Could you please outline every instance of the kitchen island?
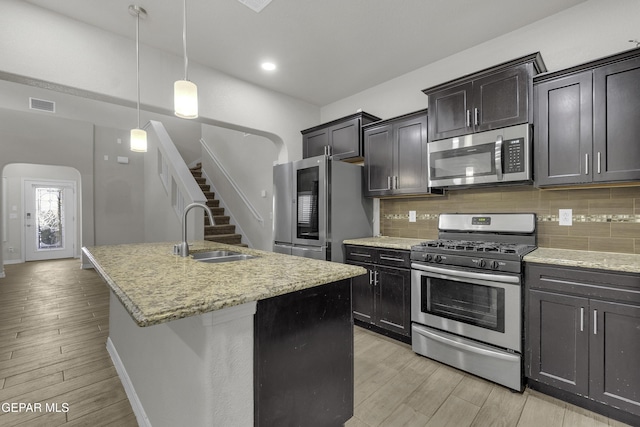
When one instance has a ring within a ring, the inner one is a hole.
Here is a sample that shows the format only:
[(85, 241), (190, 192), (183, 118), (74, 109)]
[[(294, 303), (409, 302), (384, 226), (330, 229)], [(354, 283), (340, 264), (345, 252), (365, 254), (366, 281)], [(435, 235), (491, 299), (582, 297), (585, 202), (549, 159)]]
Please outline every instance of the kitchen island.
[(208, 263), (172, 255), (173, 243), (160, 243), (106, 246), (83, 248), (84, 253), (111, 289), (108, 348), (140, 424), (157, 426), (198, 425), (341, 425), (351, 417), (353, 409), (353, 347), (350, 278), (366, 273), (363, 268), (243, 248), (213, 242), (201, 241), (190, 245), (192, 253), (217, 250), (230, 250), (257, 257), (241, 261)]

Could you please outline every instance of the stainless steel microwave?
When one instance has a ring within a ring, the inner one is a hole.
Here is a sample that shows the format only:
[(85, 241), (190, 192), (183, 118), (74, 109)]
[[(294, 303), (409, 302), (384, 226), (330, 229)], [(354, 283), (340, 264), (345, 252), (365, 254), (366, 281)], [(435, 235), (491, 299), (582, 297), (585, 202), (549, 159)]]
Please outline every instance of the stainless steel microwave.
[(446, 187), (469, 186), (480, 184), (530, 182), (532, 178), (532, 158), (531, 131), (529, 123), (515, 126), (473, 134), (431, 142), (428, 143), (429, 170), (429, 187)]

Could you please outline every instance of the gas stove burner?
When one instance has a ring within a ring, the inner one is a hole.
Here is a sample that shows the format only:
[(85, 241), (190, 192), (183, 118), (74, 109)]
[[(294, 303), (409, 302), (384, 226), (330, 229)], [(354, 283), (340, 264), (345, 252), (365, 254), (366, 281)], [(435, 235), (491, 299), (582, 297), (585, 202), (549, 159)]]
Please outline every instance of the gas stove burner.
[(530, 247), (531, 245), (507, 243), (475, 241), (466, 241), (446, 240), (441, 239), (437, 240), (424, 242), (420, 245), (428, 248), (458, 251), (477, 252), (494, 252), (508, 254), (516, 254)]

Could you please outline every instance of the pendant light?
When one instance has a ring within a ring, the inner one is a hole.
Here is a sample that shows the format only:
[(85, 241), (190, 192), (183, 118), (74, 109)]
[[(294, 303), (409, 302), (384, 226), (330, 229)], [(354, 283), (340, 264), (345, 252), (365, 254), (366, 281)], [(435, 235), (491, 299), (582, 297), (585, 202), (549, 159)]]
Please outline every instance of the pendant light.
[(147, 152), (147, 135), (146, 131), (140, 128), (140, 84), (139, 61), (139, 25), (140, 17), (146, 17), (146, 10), (140, 6), (134, 5), (129, 5), (129, 13), (136, 17), (136, 65), (137, 87), (137, 128), (131, 129), (130, 136), (130, 150), (136, 152)]
[(183, 41), (184, 63), (184, 80), (179, 80), (174, 83), (174, 110), (177, 117), (188, 119), (194, 119), (198, 117), (198, 109), (197, 86), (192, 82), (188, 80), (188, 68), (187, 45), (187, 21), (186, 0), (183, 0)]

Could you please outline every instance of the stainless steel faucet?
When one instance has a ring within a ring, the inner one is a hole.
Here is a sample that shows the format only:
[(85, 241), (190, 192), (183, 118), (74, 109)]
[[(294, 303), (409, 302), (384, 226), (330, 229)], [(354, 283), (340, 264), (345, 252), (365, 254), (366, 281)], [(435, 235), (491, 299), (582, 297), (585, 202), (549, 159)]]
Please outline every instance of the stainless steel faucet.
[(187, 241), (187, 221), (186, 221), (188, 212), (193, 208), (198, 206), (203, 208), (209, 216), (210, 221), (211, 225), (215, 225), (215, 221), (212, 213), (210, 209), (206, 204), (196, 202), (190, 204), (186, 206), (183, 213), (182, 224), (182, 243), (174, 245), (174, 254), (179, 255), (183, 257), (189, 257), (189, 247)]

